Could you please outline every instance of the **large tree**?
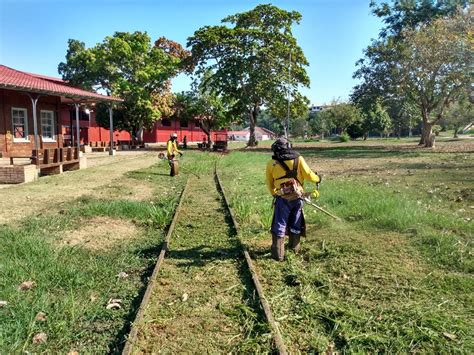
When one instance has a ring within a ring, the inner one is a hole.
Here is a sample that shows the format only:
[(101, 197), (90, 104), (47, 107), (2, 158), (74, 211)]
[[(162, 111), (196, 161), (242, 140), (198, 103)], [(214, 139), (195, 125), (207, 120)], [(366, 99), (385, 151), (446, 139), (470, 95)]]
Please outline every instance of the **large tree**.
[(374, 15), (382, 18), (385, 24), (378, 38), (365, 50), (365, 58), (358, 62), (359, 69), (353, 75), (363, 81), (354, 88), (353, 100), (359, 103), (363, 100), (389, 100), (395, 97), (406, 96), (407, 100), (417, 103), (420, 114), (423, 119), (423, 132), (420, 143), (429, 146), (433, 144), (432, 139), (431, 128), (441, 117), (446, 104), (456, 96), (457, 84), (449, 72), (454, 73), (457, 69), (451, 71), (451, 67), (459, 68), (461, 60), (465, 62), (467, 33), (465, 25), (470, 21), (465, 21), (468, 16), (464, 14), (464, 19), (454, 25), (455, 21), (463, 18), (459, 13), (459, 8), (466, 8), (468, 1), (464, 0), (438, 1), (428, 0), (394, 0), (389, 3), (385, 2), (379, 3), (371, 2)]
[(301, 16), (298, 12), (294, 11), (289, 12), (272, 5), (259, 5), (252, 10), (226, 17), (221, 21), (232, 26), (206, 26), (197, 30), (188, 40), (188, 45), (191, 49), (193, 62), (197, 67), (198, 76), (210, 69), (215, 73), (208, 79), (208, 85), (214, 89), (216, 93), (225, 97), (233, 102), (234, 113), (247, 116), (250, 129), (249, 147), (256, 145), (255, 130), (259, 110), (262, 105), (268, 105), (274, 101), (280, 101), (289, 93), (294, 98), (300, 85), (309, 86), (309, 78), (304, 68), (309, 64), (292, 33), (292, 25), (300, 22)]
[[(134, 134), (143, 126), (148, 127), (162, 117), (163, 113), (170, 108), (165, 105), (169, 102), (169, 80), (180, 72), (189, 68), (183, 65), (188, 54), (179, 44), (164, 38), (159, 38), (154, 45), (147, 33), (138, 31), (133, 33), (123, 32), (117, 32), (112, 36), (108, 36), (100, 43), (90, 48), (86, 48), (84, 43), (73, 39), (69, 40), (69, 44), (65, 62), (60, 63), (58, 69), (63, 78), (74, 85), (103, 92), (109, 95), (115, 95), (124, 99), (123, 104), (118, 108), (119, 112), (114, 116), (118, 121), (118, 126), (129, 131)], [(100, 113), (105, 110), (98, 110), (99, 122), (101, 122)]]

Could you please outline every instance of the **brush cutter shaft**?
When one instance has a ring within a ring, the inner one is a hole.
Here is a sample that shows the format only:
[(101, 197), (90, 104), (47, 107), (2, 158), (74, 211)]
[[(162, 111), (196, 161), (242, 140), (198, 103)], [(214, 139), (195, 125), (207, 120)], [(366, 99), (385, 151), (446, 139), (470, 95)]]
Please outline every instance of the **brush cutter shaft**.
[(320, 211), (333, 218), (339, 221), (343, 221), (338, 217), (325, 210), (319, 206), (313, 203), (307, 198), (305, 198), (304, 201), (308, 204)]

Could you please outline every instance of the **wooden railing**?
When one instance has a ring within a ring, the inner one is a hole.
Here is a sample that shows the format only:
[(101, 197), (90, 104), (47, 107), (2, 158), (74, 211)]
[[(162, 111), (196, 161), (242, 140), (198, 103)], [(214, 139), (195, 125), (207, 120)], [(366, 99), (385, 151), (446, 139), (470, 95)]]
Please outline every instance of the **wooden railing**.
[(50, 167), (57, 166), (63, 164), (74, 163), (79, 161), (79, 153), (77, 147), (69, 147), (65, 148), (41, 149), (37, 151), (33, 149), (31, 159), (32, 163), (40, 167)]

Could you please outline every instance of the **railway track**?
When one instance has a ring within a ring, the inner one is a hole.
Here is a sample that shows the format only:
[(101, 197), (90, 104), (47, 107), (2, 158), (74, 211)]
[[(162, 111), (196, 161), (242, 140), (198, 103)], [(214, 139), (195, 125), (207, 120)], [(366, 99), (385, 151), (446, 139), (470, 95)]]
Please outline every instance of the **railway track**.
[[(283, 354), (287, 353), (278, 325), (274, 319), (249, 252), (241, 240), (239, 227), (215, 166), (212, 172), (198, 180), (189, 178), (182, 193), (140, 306), (123, 350), (122, 354), (157, 352), (161, 350), (187, 352), (216, 352), (231, 351), (236, 348), (242, 351), (271, 351)], [(262, 330), (261, 322), (266, 324)]]

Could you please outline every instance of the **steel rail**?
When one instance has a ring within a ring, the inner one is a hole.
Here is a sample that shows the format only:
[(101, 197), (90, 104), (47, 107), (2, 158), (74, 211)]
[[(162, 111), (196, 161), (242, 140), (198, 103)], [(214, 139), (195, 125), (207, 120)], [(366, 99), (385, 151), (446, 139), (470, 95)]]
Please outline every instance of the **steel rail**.
[(271, 328), (273, 334), (274, 342), (279, 354), (285, 355), (287, 354), (287, 350), (277, 323), (274, 318), (269, 304), (266, 298), (261, 284), (258, 277), (258, 274), (252, 260), (247, 247), (242, 241), (239, 226), (229, 202), (217, 171), (217, 164), (214, 169), (214, 173), (218, 184), (219, 189), (224, 199), (225, 204), (230, 216), (235, 229), (248, 267), (250, 271), (253, 282), (266, 318)]
[(167, 234), (163, 243), (161, 249), (158, 259), (148, 283), (147, 287), (136, 316), (134, 322), (132, 323), (132, 327), (121, 355), (130, 355), (136, 342), (138, 331), (138, 325), (142, 320), (147, 306), (151, 297), (153, 289), (167, 250), (170, 239), (175, 227), (178, 217), (189, 183), (189, 179), (187, 179), (186, 183), (181, 193), (179, 202), (174, 214), (172, 221), (168, 229)]

